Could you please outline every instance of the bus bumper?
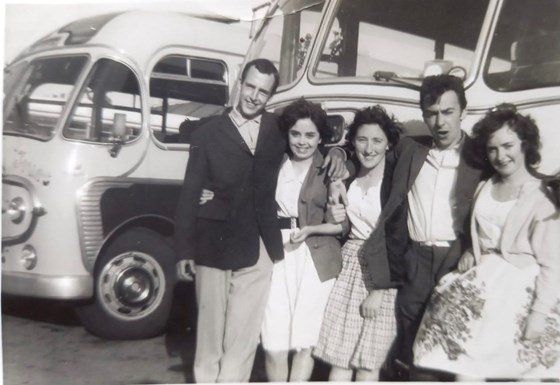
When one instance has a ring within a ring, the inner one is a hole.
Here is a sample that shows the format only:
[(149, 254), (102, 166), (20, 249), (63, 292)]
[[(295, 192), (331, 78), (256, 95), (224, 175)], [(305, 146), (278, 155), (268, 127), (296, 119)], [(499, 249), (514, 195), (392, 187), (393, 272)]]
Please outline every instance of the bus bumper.
[(93, 295), (93, 279), (90, 275), (78, 276), (57, 276), (10, 272), (2, 272), (2, 293), (40, 298), (63, 299), (70, 300), (91, 298)]

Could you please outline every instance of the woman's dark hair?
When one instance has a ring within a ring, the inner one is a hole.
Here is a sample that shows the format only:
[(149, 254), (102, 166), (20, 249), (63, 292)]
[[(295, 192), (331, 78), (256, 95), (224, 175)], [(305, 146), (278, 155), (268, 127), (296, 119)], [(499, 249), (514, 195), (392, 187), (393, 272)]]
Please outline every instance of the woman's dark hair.
[(287, 137), (290, 129), (301, 119), (310, 119), (314, 124), (316, 126), (323, 144), (329, 141), (333, 137), (334, 133), (333, 129), (327, 124), (327, 115), (320, 105), (308, 101), (302, 98), (287, 106), (280, 115), (279, 120), (279, 127), (282, 133)]
[(480, 120), (473, 126), (472, 132), (475, 144), (476, 154), (480, 160), (489, 165), (487, 154), (487, 144), (491, 135), (506, 125), (514, 132), (515, 132), (521, 141), (522, 150), (525, 156), (525, 163), (528, 170), (534, 172), (541, 159), (540, 150), (540, 138), (538, 128), (533, 118), (518, 113), (514, 105), (508, 104), (500, 104), (491, 110)]
[(347, 145), (350, 151), (354, 151), (354, 147), (353, 142), (357, 134), (358, 129), (363, 125), (370, 124), (375, 124), (379, 125), (387, 137), (389, 145), (389, 147), (392, 147), (398, 142), (403, 129), (393, 116), (389, 116), (383, 107), (376, 105), (377, 106), (368, 107), (357, 112), (352, 123), (349, 125), (346, 137)]

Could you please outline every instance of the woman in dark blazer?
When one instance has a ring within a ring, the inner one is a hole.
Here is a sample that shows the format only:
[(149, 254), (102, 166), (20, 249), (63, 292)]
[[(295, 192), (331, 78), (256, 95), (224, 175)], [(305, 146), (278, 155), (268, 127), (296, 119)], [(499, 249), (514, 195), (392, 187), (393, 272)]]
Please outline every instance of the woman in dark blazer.
[[(326, 216), (329, 178), (321, 166), (324, 160), (318, 147), (333, 135), (327, 124), (326, 114), (319, 105), (301, 99), (286, 107), (279, 119), (280, 130), (286, 135), (289, 146), (289, 150), (283, 161), (278, 178), (276, 194), (277, 212), (284, 244), (284, 259), (274, 263), (270, 294), (265, 314), (261, 336), (265, 355), (265, 365), (269, 381), (306, 381), (310, 378), (314, 364), (311, 351), (317, 340), (324, 310), (330, 291), (341, 268), (341, 255), (340, 244), (335, 235), (342, 233), (344, 225), (327, 223)], [(289, 370), (288, 355), (290, 350), (296, 350)]]

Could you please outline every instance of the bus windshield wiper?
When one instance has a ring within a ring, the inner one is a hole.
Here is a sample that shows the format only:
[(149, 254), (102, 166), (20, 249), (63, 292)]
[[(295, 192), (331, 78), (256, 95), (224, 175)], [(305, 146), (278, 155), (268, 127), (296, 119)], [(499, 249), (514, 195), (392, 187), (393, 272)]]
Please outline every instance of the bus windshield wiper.
[(420, 86), (416, 83), (409, 80), (401, 79), (395, 72), (387, 71), (377, 71), (372, 75), (377, 82), (383, 80), (387, 82), (391, 82), (408, 86), (416, 90), (420, 90)]

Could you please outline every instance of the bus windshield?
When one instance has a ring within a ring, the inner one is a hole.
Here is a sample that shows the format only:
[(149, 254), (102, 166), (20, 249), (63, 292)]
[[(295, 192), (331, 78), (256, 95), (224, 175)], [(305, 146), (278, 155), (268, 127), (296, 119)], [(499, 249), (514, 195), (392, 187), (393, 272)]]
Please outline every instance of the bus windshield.
[(459, 67), (466, 76), (474, 69), (475, 50), (478, 42), (483, 21), (487, 11), (489, 0), (458, 1), (454, 0), (424, 0), (420, 2), (416, 0), (339, 0), (335, 13), (329, 22), (328, 33), (322, 37), (322, 50), (316, 61), (313, 74), (316, 79), (325, 81), (341, 78), (359, 78), (359, 81), (385, 81), (387, 77), (378, 74), (391, 74), (391, 78), (410, 79), (413, 84), (424, 76), (445, 72)]
[(325, 0), (280, 0), (277, 4), (273, 5), (271, 10), (254, 40), (248, 61), (255, 58), (266, 58), (272, 61), (280, 71), (280, 86), (287, 85), (295, 81), (303, 71), (303, 66), (308, 53), (311, 48), (318, 29)]
[(560, 0), (538, 0), (534, 1), (514, 0), (507, 0), (502, 8), (497, 26), (494, 33), (485, 70), (485, 81), (493, 89), (504, 92), (560, 85)]
[(20, 135), (42, 140), (49, 140), (54, 134), (63, 112), (79, 76), (82, 72), (87, 61), (87, 56), (65, 56), (61, 57), (39, 59), (27, 64), (17, 64), (5, 71), (4, 92), (5, 96), (4, 109), (4, 134)]

